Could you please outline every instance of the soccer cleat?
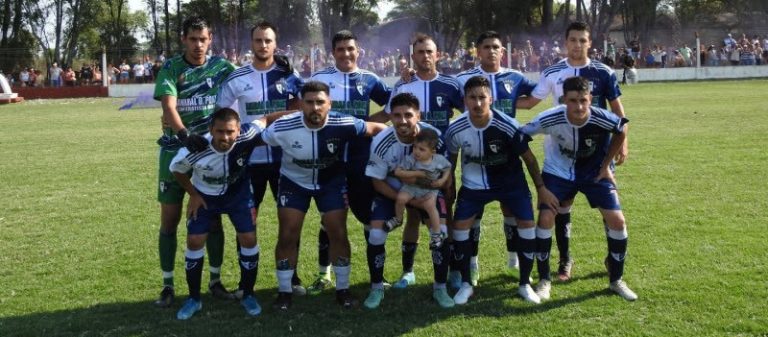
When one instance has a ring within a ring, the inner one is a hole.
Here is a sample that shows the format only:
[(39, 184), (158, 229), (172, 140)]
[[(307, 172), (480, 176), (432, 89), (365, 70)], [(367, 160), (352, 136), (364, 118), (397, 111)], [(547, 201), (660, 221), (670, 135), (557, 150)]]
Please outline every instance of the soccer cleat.
[(539, 304), (541, 301), (540, 297), (537, 294), (532, 288), (529, 283), (524, 285), (520, 285), (518, 289), (518, 294), (525, 300), (532, 303)]
[(256, 297), (254, 297), (250, 295), (248, 296), (247, 296), (241, 300), (241, 304), (244, 308), (247, 314), (251, 316), (256, 316), (260, 314), (262, 310), (261, 306), (259, 304), (255, 298)]
[(349, 309), (353, 308), (357, 306), (358, 302), (351, 293), (348, 289), (336, 290), (336, 302), (340, 305), (345, 309)]
[(507, 265), (508, 269), (519, 269), (519, 263), (518, 258), (516, 254), (513, 254), (508, 257)]
[(387, 232), (390, 232), (403, 224), (402, 220), (399, 220), (395, 217), (391, 218), (385, 222), (384, 227), (383, 229)]
[(473, 288), (471, 285), (465, 284), (460, 288), (458, 292), (454, 295), (453, 300), (454, 301), (456, 305), (463, 305), (467, 303), (469, 299), (473, 294), (474, 293)]
[(292, 278), (292, 293), (295, 295), (300, 296), (304, 296), (307, 294), (307, 290), (302, 284), (302, 282), (300, 278), (296, 276), (296, 277)]
[(157, 307), (165, 308), (169, 307), (173, 304), (175, 295), (173, 287), (168, 286), (164, 286), (162, 290), (158, 299), (154, 303)]
[(368, 296), (365, 300), (363, 304), (366, 308), (370, 309), (374, 309), (378, 308), (380, 304), (384, 297), (384, 290), (382, 289), (372, 289)]
[(189, 297), (183, 304), (179, 311), (177, 313), (177, 319), (182, 320), (186, 320), (192, 317), (194, 314), (202, 309), (202, 305), (201, 301), (195, 300)]
[(451, 271), (448, 278), (448, 282), (451, 288), (456, 289), (457, 289), (461, 288), (462, 280), (461, 273), (458, 271)]
[(279, 310), (284, 311), (290, 309), (290, 308), (292, 304), (292, 294), (287, 292), (278, 292), (278, 295), (272, 305), (275, 310)]
[(470, 282), (473, 287), (478, 285), (479, 279), (479, 268), (470, 268)]
[(623, 280), (620, 279), (610, 283), (609, 289), (628, 301), (635, 301), (638, 297), (626, 284)]
[(232, 300), (236, 299), (236, 295), (228, 291), (219, 280), (215, 280), (209, 284), (209, 293), (214, 297), (219, 299), (228, 300)]
[(244, 293), (244, 291), (243, 290), (238, 288), (238, 289), (233, 290), (231, 293), (234, 297), (234, 298), (238, 300), (242, 300)]
[(441, 248), (444, 242), (444, 237), (442, 232), (439, 232), (435, 233), (430, 233), (430, 242), (429, 246), (430, 250), (437, 250)]
[(558, 263), (558, 279), (562, 282), (566, 282), (570, 280), (571, 278), (571, 273), (574, 262), (573, 259), (568, 258), (570, 259), (565, 260), (561, 259)]
[(450, 308), (454, 307), (455, 303), (453, 299), (448, 294), (446, 288), (440, 288), (438, 289), (434, 289), (432, 297), (435, 299), (439, 306), (443, 308)]
[(334, 287), (334, 283), (330, 278), (330, 274), (319, 274), (317, 279), (306, 289), (306, 293), (312, 295), (316, 295), (320, 293), (329, 288)]
[(407, 272), (402, 275), (400, 279), (392, 285), (392, 288), (397, 289), (403, 289), (407, 288), (407, 287), (415, 284), (415, 274), (412, 272)]
[(535, 289), (536, 296), (537, 295), (541, 301), (550, 299), (551, 285), (551, 281), (546, 279), (541, 279)]

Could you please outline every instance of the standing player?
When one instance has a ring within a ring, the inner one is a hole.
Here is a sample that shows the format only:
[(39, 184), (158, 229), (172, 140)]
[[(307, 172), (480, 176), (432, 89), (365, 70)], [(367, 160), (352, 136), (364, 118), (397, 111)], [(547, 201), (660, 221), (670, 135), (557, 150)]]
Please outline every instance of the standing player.
[[(415, 73), (410, 79), (398, 81), (393, 90), (393, 96), (402, 93), (410, 93), (418, 99), (421, 116), (421, 121), (431, 125), (443, 133), (447, 129), (455, 108), (460, 111), (464, 109), (459, 83), (452, 77), (437, 72), (437, 62), (439, 55), (436, 44), (432, 38), (423, 34), (417, 34), (413, 43), (413, 52), (412, 59), (416, 68)], [(416, 283), (413, 268), (419, 235), (418, 223), (407, 222), (403, 232), (402, 250), (403, 254), (403, 273), (400, 279), (392, 287), (402, 289)], [(453, 179), (449, 179), (442, 189), (444, 193), (439, 198), (438, 203), (446, 203), (449, 214), (453, 199)], [(389, 104), (386, 109), (387, 113), (392, 113), (392, 108)]]
[[(530, 136), (541, 133), (549, 135), (552, 142), (545, 146), (544, 171), (542, 175), (546, 188), (553, 192), (558, 200), (572, 200), (579, 191), (587, 197), (591, 207), (599, 209), (607, 228), (608, 254), (604, 260), (609, 273), (610, 289), (629, 301), (637, 300), (637, 295), (622, 280), (628, 236), (623, 213), (620, 205), (615, 181), (613, 175), (611, 161), (619, 152), (626, 136), (626, 127), (627, 119), (619, 117), (606, 110), (591, 106), (590, 81), (583, 77), (572, 77), (565, 80), (563, 86), (563, 105), (544, 111), (521, 129)], [(540, 281), (537, 287), (537, 294), (542, 299), (550, 298), (549, 261), (549, 253), (551, 246), (551, 230), (555, 216), (555, 209), (545, 205), (540, 205), (539, 227), (537, 231), (537, 256)]]
[(248, 178), (245, 171), (246, 161), (258, 140), (257, 136), (263, 128), (264, 121), (240, 125), (239, 113), (227, 108), (217, 110), (211, 117), (210, 132), (210, 145), (199, 151), (190, 153), (187, 149), (181, 149), (170, 164), (170, 168), (179, 183), (190, 196), (187, 209), (187, 241), (185, 254), (187, 281), (190, 295), (176, 315), (179, 320), (189, 319), (202, 308), (200, 289), (204, 256), (203, 246), (212, 223), (217, 222), (222, 214), (227, 214), (236, 229), (239, 243), (239, 262), (241, 274), (239, 289), (243, 291), (241, 303), (249, 315), (255, 316), (261, 313), (261, 308), (253, 295), (259, 260), (259, 246), (256, 239), (255, 226), (251, 215), (253, 204)]
[(386, 127), (380, 123), (372, 123), (330, 110), (331, 104), (328, 85), (317, 81), (310, 81), (305, 84), (301, 91), (303, 113), (296, 112), (279, 119), (262, 133), (263, 141), (272, 146), (279, 146), (283, 151), (280, 172), (278, 199), (279, 235), (275, 254), (278, 285), (278, 296), (274, 304), (275, 308), (285, 310), (291, 306), (292, 300), (291, 279), (295, 271), (298, 252), (296, 248), (305, 216), (311, 199), (315, 200), (330, 241), (329, 253), (337, 279), (336, 288), (336, 301), (345, 308), (353, 307), (356, 302), (349, 290), (349, 281), (351, 256), (346, 226), (347, 215), (345, 165), (342, 158), (346, 144), (374, 135)]
[[(277, 41), (277, 28), (268, 22), (261, 22), (251, 29), (251, 40), (253, 55), (252, 63), (238, 69), (231, 73), (220, 89), (216, 103), (217, 108), (230, 107), (238, 111), (244, 123), (249, 123), (254, 120), (275, 112), (295, 109), (299, 107), (298, 94), (304, 82), (283, 58), (275, 56)], [(275, 200), (278, 186), (279, 170), (279, 162), (282, 153), (280, 149), (267, 146), (257, 146), (249, 157), (248, 168), (253, 194), (255, 207), (254, 220), (255, 221), (268, 184)], [(304, 290), (296, 274), (292, 280), (295, 293), (302, 294)]]
[[(516, 118), (516, 103), (519, 97), (525, 95), (530, 95), (537, 83), (527, 79), (520, 71), (502, 67), (501, 63), (504, 53), (500, 35), (494, 31), (487, 31), (480, 34), (476, 42), (480, 65), (457, 75), (457, 79), (462, 87), (473, 76), (485, 76), (491, 84), (492, 107), (506, 114), (510, 117)], [(506, 239), (506, 244), (508, 255), (508, 268), (518, 268), (517, 252), (517, 234), (515, 218), (512, 213), (501, 205), (503, 216), (503, 226)], [(470, 262), (471, 278), (473, 286), (477, 285), (479, 278), (478, 251), (481, 226), (480, 221), (484, 212), (480, 211), (470, 231), (470, 236), (473, 240), (472, 255)]]
[[(440, 132), (432, 126), (420, 121), (419, 99), (411, 93), (402, 93), (394, 96), (389, 103), (392, 126), (384, 130), (373, 139), (370, 158), (365, 174), (371, 177), (376, 194), (372, 207), (371, 228), (367, 244), (367, 253), (371, 290), (364, 303), (365, 308), (373, 309), (379, 306), (384, 296), (384, 280), (383, 276), (386, 258), (386, 249), (385, 244), (389, 230), (384, 223), (395, 215), (395, 200), (402, 183), (415, 183), (418, 177), (396, 179), (393, 172), (412, 152), (416, 137), (424, 130), (433, 130), (438, 133)], [(449, 245), (442, 245), (439, 249), (432, 251), (432, 258), (434, 275), (433, 298), (442, 308), (454, 307), (454, 302), (447, 292), (446, 285), (449, 263)], [(444, 203), (438, 203), (440, 231), (443, 236), (447, 235), (446, 216), (447, 210)], [(438, 152), (444, 153), (442, 140)]]
[[(174, 296), (173, 270), (177, 244), (176, 232), (181, 216), (183, 198), (185, 192), (168, 169), (170, 163), (189, 134), (206, 133), (210, 114), (213, 112), (217, 93), (222, 82), (234, 70), (234, 66), (222, 58), (206, 56), (213, 37), (210, 25), (202, 17), (190, 17), (183, 22), (182, 41), (186, 49), (183, 54), (170, 59), (165, 63), (157, 76), (154, 94), (154, 98), (161, 101), (163, 112), (163, 135), (160, 140), (158, 199), (161, 205), (161, 223), (159, 235), (159, 254), (164, 286), (156, 305), (166, 308), (172, 304)], [(210, 275), (209, 290), (217, 297), (232, 298), (220, 281), (220, 268), (223, 261), (224, 237), (220, 222), (214, 221), (210, 229), (206, 243), (209, 255)]]
[(454, 171), (461, 154), (461, 179), (462, 185), (458, 193), (452, 233), (454, 241), (454, 259), (459, 261), (459, 268), (462, 278), (462, 286), (453, 297), (455, 304), (465, 304), (473, 294), (469, 265), (472, 247), (469, 235), (469, 230), (476, 216), (488, 202), (498, 201), (514, 215), (518, 224), (520, 276), (518, 293), (526, 300), (536, 303), (540, 301), (530, 285), (529, 276), (532, 269), (536, 242), (530, 193), (521, 164), (520, 157), (524, 162), (537, 190), (540, 204), (555, 206), (557, 201), (551, 193), (545, 188), (536, 159), (528, 146), (529, 137), (520, 131), (517, 121), (498, 111), (491, 108), (491, 84), (486, 77), (477, 76), (469, 79), (464, 86), (466, 111), (453, 122), (446, 133), (446, 139)]
[[(530, 109), (551, 94), (555, 106), (563, 103), (563, 94), (562, 84), (568, 77), (581, 76), (587, 78), (590, 84), (593, 105), (605, 109), (610, 105), (611, 111), (621, 118), (625, 117), (623, 106), (620, 100), (621, 94), (616, 76), (613, 70), (609, 67), (588, 57), (588, 52), (591, 47), (591, 39), (588, 26), (582, 22), (573, 22), (567, 27), (565, 35), (566, 39), (565, 43), (567, 54), (566, 59), (543, 70), (538, 84), (530, 96), (518, 100), (517, 108)], [(571, 217), (570, 210), (573, 200), (562, 200), (555, 219), (555, 234), (560, 255), (558, 271), (558, 278), (562, 281), (570, 281), (573, 260), (570, 255), (569, 244), (571, 233)], [(616, 165), (621, 165), (626, 159), (628, 155), (628, 144), (625, 140), (621, 149), (615, 159)], [(545, 146), (551, 146), (553, 140), (548, 136), (544, 139)]]
[[(386, 84), (376, 75), (369, 71), (358, 68), (357, 62), (360, 52), (356, 37), (351, 31), (343, 30), (335, 34), (332, 40), (332, 50), (335, 66), (319, 71), (312, 75), (311, 79), (327, 84), (330, 88), (331, 110), (358, 118), (364, 121), (371, 121), (384, 123), (388, 120), (386, 114), (380, 111), (374, 114), (370, 114), (370, 101), (374, 102), (381, 106), (385, 105), (389, 98), (390, 91)], [(371, 203), (373, 199), (373, 190), (370, 178), (364, 174), (369, 155), (370, 139), (366, 138), (351, 142), (345, 150), (346, 174), (349, 187), (349, 205), (356, 219), (366, 227), (365, 235), (370, 221)], [(329, 239), (322, 225), (318, 237), (318, 247), (319, 273), (317, 278), (307, 290), (311, 293), (317, 293), (332, 286), (329, 255), (328, 251)]]

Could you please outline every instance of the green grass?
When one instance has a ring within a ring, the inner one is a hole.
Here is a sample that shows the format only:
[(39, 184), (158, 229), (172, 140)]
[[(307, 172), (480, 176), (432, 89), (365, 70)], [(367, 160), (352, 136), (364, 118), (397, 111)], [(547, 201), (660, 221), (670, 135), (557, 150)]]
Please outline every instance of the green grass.
[[(188, 322), (175, 321), (176, 308), (163, 310), (151, 306), (161, 283), (157, 258), (158, 206), (155, 200), (156, 156), (160, 112), (156, 109), (117, 111), (119, 101), (103, 99), (33, 101), (0, 107), (0, 148), (0, 194), (4, 211), (0, 215), (0, 306), (0, 336), (77, 335), (81, 336), (228, 335), (439, 336), (594, 335), (768, 335), (767, 273), (768, 211), (768, 152), (763, 147), (768, 143), (765, 92), (768, 80), (681, 83), (655, 83), (625, 87), (622, 99), (631, 122), (629, 161), (618, 169), (617, 178), (631, 237), (625, 278), (641, 299), (631, 304), (607, 292), (607, 276), (602, 265), (606, 245), (598, 213), (588, 208), (583, 197), (578, 197), (574, 210), (573, 252), (576, 260), (574, 281), (553, 286), (551, 301), (538, 306), (528, 305), (515, 296), (517, 276), (506, 273), (503, 234), (497, 204), (490, 205), (485, 217), (480, 257), (482, 271), (481, 282), (468, 306), (443, 311), (431, 301), (431, 265), (426, 244), (420, 246), (416, 261), (417, 286), (404, 292), (388, 291), (380, 310), (338, 310), (331, 292), (312, 297), (296, 298), (290, 314), (276, 313), (269, 306), (276, 293), (273, 254), (276, 232), (275, 205), (268, 201), (262, 208), (259, 231), (262, 255), (256, 295), (266, 310), (259, 318), (248, 318), (236, 303), (225, 303), (203, 295), (204, 310)], [(365, 246), (360, 225), (349, 217), (353, 257), (352, 290), (362, 300), (368, 291)], [(311, 282), (316, 268), (317, 211), (311, 209), (303, 231), (300, 273), (306, 283)], [(227, 225), (227, 248), (223, 270), (224, 283), (232, 288), (239, 278), (232, 229)], [(391, 281), (399, 276), (400, 260), (398, 231), (389, 237), (386, 276)], [(180, 296), (186, 294), (180, 244), (175, 279)], [(526, 122), (542, 107), (520, 113), (519, 120)], [(540, 154), (540, 138), (531, 146)]]

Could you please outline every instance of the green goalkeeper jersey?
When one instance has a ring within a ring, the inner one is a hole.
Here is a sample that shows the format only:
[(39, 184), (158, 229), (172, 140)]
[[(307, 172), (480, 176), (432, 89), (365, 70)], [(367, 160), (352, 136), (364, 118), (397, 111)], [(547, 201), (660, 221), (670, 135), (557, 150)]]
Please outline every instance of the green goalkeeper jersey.
[[(166, 61), (157, 76), (154, 93), (154, 99), (161, 100), (163, 96), (177, 96), (177, 111), (184, 125), (190, 133), (202, 134), (208, 131), (208, 117), (213, 113), (217, 95), (222, 83), (236, 67), (225, 59), (217, 56), (207, 57), (205, 63), (201, 65), (192, 65), (185, 60), (182, 54)], [(164, 135), (172, 136), (173, 132), (171, 128), (164, 128)]]

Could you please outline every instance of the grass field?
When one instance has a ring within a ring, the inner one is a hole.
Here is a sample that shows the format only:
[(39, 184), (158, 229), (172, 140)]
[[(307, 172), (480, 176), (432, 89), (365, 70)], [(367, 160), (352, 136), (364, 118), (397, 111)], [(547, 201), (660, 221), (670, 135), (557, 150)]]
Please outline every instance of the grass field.
[[(262, 255), (256, 295), (265, 310), (261, 317), (248, 318), (239, 305), (203, 296), (204, 310), (188, 322), (177, 322), (174, 309), (157, 309), (151, 305), (160, 289), (161, 280), (157, 258), (158, 206), (155, 200), (156, 154), (160, 112), (153, 108), (117, 112), (119, 101), (103, 99), (33, 101), (0, 107), (0, 148), (0, 193), (4, 210), (0, 219), (0, 336), (142, 336), (171, 335), (410, 336), (593, 336), (598, 335), (627, 336), (768, 335), (768, 253), (768, 181), (768, 120), (766, 104), (767, 80), (682, 83), (656, 83), (624, 87), (622, 99), (631, 122), (629, 162), (616, 171), (630, 235), (625, 279), (641, 298), (631, 304), (607, 291), (607, 277), (602, 262), (607, 247), (599, 217), (580, 196), (574, 208), (573, 254), (576, 260), (573, 282), (553, 285), (552, 300), (534, 307), (515, 296), (517, 276), (507, 273), (500, 213), (494, 203), (486, 213), (480, 255), (481, 281), (469, 305), (444, 311), (431, 301), (431, 265), (426, 244), (420, 246), (416, 261), (417, 285), (404, 292), (390, 290), (379, 310), (340, 311), (330, 291), (314, 297), (296, 297), (290, 313), (278, 313), (269, 308), (276, 292), (273, 255), (276, 230), (275, 206), (269, 201), (262, 208), (259, 232)], [(368, 291), (365, 247), (360, 225), (350, 217), (351, 240), (353, 249), (352, 291), (362, 300)], [(312, 281), (316, 268), (317, 213), (313, 207), (304, 228), (299, 272), (306, 283)], [(227, 286), (234, 287), (239, 279), (232, 229), (227, 223), (227, 248), (222, 278)], [(392, 281), (400, 275), (399, 231), (389, 236), (386, 277)], [(180, 236), (176, 272), (177, 295), (186, 295)], [(528, 121), (539, 110), (519, 114), (521, 122)], [(540, 138), (532, 146), (540, 154)]]

